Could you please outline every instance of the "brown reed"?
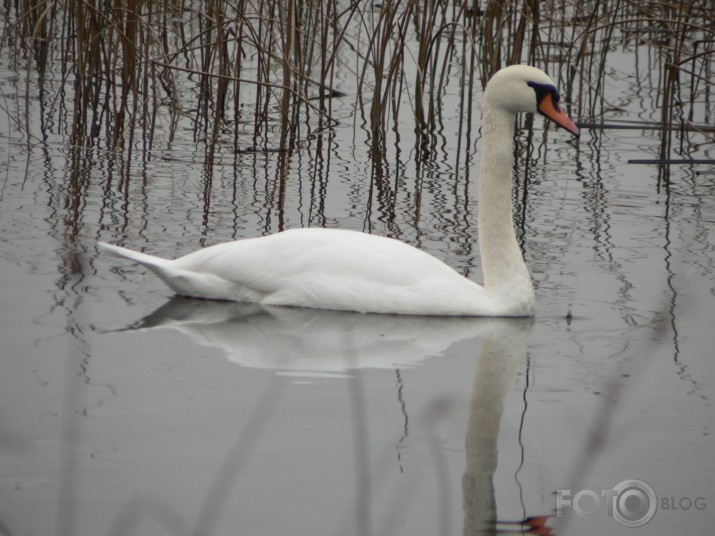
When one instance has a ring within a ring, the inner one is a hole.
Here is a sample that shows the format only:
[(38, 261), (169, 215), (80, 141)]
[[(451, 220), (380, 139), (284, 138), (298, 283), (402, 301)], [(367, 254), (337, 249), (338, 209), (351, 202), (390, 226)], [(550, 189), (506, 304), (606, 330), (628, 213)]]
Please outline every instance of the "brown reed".
[[(148, 158), (155, 144), (157, 115), (169, 117), (168, 143), (173, 139), (180, 117), (192, 121), (195, 141), (205, 147), (207, 166), (212, 166), (217, 149), (224, 143), (236, 151), (293, 151), (300, 143), (332, 128), (332, 99), (346, 94), (334, 87), (336, 70), (355, 64), (355, 97), (370, 126), (372, 144), (384, 144), (388, 120), (398, 129), (412, 124), (419, 140), (432, 134), (442, 113), (440, 97), (456, 79), (460, 85), (462, 129), (469, 137), (475, 76), (484, 84), (495, 71), (507, 64), (527, 62), (546, 69), (564, 89), (565, 101), (581, 119), (596, 122), (610, 105), (606, 98), (610, 53), (621, 45), (647, 46), (654, 55), (660, 99), (662, 144), (660, 157), (666, 162), (672, 153), (673, 124), (687, 127), (712, 121), (715, 77), (715, 0), (595, 0), (500, 1), (386, 0), (380, 4), (359, 0), (277, 0), (228, 2), (224, 0), (118, 0), (110, 4), (96, 0), (19, 0), (6, 3), (2, 49), (18, 66), (24, 62), (26, 111), (23, 123), (28, 145), (31, 141), (29, 106), (32, 94), (64, 105), (47, 107), (44, 112), (61, 116), (41, 123), (66, 128), (73, 146), (102, 145), (131, 155), (139, 135)], [(412, 117), (399, 116), (405, 105), (411, 107)], [(72, 113), (65, 119), (60, 115), (68, 108)], [(49, 83), (47, 74), (59, 70)]]

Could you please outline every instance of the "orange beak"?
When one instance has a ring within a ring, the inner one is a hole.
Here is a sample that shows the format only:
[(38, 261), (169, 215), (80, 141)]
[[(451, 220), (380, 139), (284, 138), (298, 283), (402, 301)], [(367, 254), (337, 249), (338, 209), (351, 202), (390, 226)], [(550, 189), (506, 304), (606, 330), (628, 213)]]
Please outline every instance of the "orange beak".
[(580, 131), (573, 122), (557, 104), (553, 102), (553, 96), (549, 92), (541, 101), (538, 106), (539, 112), (559, 126), (572, 133), (576, 137), (580, 137)]

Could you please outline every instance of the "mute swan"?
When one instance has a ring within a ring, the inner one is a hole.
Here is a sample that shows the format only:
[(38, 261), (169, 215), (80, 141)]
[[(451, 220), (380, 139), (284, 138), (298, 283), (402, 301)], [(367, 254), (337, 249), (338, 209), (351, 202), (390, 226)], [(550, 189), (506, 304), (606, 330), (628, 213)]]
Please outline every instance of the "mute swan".
[(516, 114), (520, 112), (539, 112), (577, 137), (580, 131), (558, 105), (559, 95), (553, 82), (542, 70), (517, 64), (500, 70), (489, 81), (483, 97), (483, 148), (478, 196), (478, 230), (484, 287), (470, 281), (436, 258), (398, 240), (347, 230), (309, 228), (289, 230), (270, 235), (214, 245), (173, 260), (167, 260), (100, 242), (98, 248), (107, 253), (135, 261), (150, 269), (178, 294), (192, 297), (335, 310), (412, 315), (457, 316), (532, 316), (534, 304), (534, 290), (513, 229), (511, 201), (514, 127)]

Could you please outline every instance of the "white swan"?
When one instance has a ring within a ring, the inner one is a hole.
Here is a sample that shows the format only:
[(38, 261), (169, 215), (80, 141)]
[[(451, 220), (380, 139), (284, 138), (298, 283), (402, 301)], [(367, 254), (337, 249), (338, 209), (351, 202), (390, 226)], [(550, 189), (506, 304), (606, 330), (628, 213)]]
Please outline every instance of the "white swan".
[(178, 294), (193, 297), (336, 310), (395, 314), (449, 316), (529, 316), (533, 314), (534, 290), (513, 229), (511, 201), (514, 127), (516, 114), (520, 112), (539, 112), (578, 137), (579, 130), (558, 105), (559, 96), (553, 81), (542, 71), (534, 67), (519, 65), (502, 69), (489, 81), (483, 99), (483, 149), (478, 197), (478, 231), (484, 282), (481, 286), (465, 278), (435, 257), (397, 240), (352, 231), (315, 228), (289, 230), (268, 236), (218, 244), (173, 260), (167, 260), (100, 242), (99, 250), (138, 262), (150, 269)]

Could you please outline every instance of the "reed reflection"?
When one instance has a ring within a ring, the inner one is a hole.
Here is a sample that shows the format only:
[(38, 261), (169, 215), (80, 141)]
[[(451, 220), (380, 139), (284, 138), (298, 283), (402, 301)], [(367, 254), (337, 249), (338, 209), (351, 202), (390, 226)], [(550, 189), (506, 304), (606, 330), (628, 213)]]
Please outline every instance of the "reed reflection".
[(199, 344), (219, 348), (229, 360), (247, 367), (274, 369), (282, 375), (311, 376), (341, 375), (353, 370), (368, 368), (396, 368), (414, 365), (442, 353), (455, 343), (481, 337), (481, 348), (477, 359), (465, 439), (466, 467), (462, 480), (465, 535), (506, 533), (551, 534), (551, 528), (547, 526), (548, 516), (533, 516), (514, 521), (500, 520), (496, 506), (494, 476), (498, 463), (498, 437), (506, 397), (511, 392), (517, 375), (526, 365), (527, 345), (533, 326), (533, 319), (430, 318), (349, 313), (174, 298), (128, 329), (147, 329), (170, 328), (178, 330)]

